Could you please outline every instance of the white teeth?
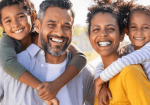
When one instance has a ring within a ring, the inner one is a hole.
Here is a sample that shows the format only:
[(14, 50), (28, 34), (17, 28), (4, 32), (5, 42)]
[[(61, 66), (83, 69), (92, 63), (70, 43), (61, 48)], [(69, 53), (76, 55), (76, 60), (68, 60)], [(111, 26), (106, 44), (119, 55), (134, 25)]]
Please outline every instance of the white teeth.
[(64, 41), (62, 40), (52, 38), (52, 41), (59, 43), (62, 43)]
[(99, 42), (99, 46), (108, 46), (112, 43), (111, 42), (107, 42), (109, 41), (105, 42)]
[(143, 40), (145, 38), (134, 38), (138, 40)]
[(22, 31), (22, 29), (17, 31), (14, 33), (18, 33)]

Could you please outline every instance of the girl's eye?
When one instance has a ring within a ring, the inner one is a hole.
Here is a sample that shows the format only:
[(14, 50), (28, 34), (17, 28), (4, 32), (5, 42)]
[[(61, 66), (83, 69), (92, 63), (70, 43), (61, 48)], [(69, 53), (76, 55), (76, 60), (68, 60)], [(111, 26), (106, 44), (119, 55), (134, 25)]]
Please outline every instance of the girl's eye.
[(135, 26), (130, 26), (130, 28), (135, 29), (137, 27)]
[(149, 29), (149, 27), (143, 27), (143, 29)]

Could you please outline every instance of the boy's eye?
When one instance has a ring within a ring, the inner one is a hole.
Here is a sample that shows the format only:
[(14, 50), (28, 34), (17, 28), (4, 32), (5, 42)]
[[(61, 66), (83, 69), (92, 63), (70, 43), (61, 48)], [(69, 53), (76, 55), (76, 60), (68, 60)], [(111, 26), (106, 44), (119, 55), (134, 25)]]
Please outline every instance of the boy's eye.
[(4, 23), (8, 23), (12, 21), (11, 20), (8, 20)]

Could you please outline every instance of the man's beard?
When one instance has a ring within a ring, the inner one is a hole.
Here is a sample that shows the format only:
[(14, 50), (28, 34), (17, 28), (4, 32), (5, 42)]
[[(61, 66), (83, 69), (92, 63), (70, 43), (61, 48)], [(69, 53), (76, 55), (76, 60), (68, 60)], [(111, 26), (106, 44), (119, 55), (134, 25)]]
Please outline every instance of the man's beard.
[[(44, 50), (50, 54), (51, 55), (55, 56), (59, 56), (63, 54), (66, 50), (70, 44), (71, 43), (71, 39), (68, 43), (69, 38), (67, 37), (62, 37), (64, 36), (60, 37), (56, 35), (47, 35), (47, 40), (46, 38), (47, 42), (44, 41), (43, 31), (42, 33), (41, 31), (40, 36), (41, 44)], [(58, 38), (65, 39), (66, 40), (65, 44), (61, 50), (60, 46), (56, 46), (55, 45), (55, 49), (53, 49), (51, 46), (50, 42), (49, 41), (50, 37), (54, 38)], [(56, 49), (57, 47), (57, 50), (55, 50)]]

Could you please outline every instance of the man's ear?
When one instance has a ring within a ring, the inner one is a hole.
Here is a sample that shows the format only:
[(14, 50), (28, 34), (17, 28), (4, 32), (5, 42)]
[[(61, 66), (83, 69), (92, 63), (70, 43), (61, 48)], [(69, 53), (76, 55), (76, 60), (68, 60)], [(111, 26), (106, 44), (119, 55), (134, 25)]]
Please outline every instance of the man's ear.
[(40, 20), (38, 19), (36, 19), (35, 22), (35, 28), (37, 33), (39, 33), (40, 32), (41, 24)]

